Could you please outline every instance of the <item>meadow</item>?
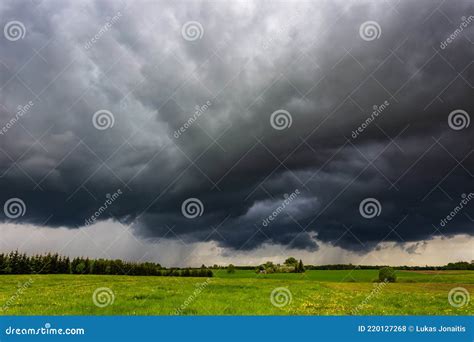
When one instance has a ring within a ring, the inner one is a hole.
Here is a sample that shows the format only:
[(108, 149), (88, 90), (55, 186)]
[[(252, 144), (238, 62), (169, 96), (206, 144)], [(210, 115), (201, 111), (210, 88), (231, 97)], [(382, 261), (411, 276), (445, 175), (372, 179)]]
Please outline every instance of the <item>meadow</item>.
[[(300, 274), (290, 273), (261, 275), (252, 271), (238, 270), (232, 275), (223, 270), (216, 270), (212, 278), (98, 275), (0, 275), (0, 314), (5, 315), (212, 315), (423, 315), (474, 315), (474, 305), (469, 302), (461, 307), (453, 307), (448, 301), (448, 292), (455, 287), (464, 287), (470, 294), (474, 293), (474, 271), (445, 271), (433, 272), (397, 271), (398, 283), (374, 283), (378, 270), (310, 270)], [(102, 307), (95, 305), (92, 297), (95, 290), (104, 287), (110, 289), (109, 297), (104, 299), (108, 303)], [(278, 298), (272, 298), (272, 291), (285, 288)]]
[[(366, 270), (309, 270), (302, 274), (288, 273), (258, 274), (252, 270), (240, 270), (232, 274), (227, 273), (225, 270), (221, 270), (216, 273), (216, 277), (235, 279), (242, 278), (267, 279), (311, 280), (325, 282), (374, 282), (378, 277), (379, 270), (375, 269), (370, 269)], [(395, 272), (397, 273), (397, 282), (429, 282), (454, 283), (458, 282), (474, 284), (474, 271), (466, 271), (462, 270), (450, 271), (399, 271)]]

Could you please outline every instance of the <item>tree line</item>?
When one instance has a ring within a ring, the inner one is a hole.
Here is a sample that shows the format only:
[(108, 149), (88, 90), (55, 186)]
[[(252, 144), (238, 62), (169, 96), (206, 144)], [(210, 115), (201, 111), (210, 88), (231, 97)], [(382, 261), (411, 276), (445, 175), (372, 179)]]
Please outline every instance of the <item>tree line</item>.
[[(258, 273), (262, 271), (268, 271), (268, 273), (283, 272), (289, 273), (293, 272), (300, 273), (305, 271), (303, 270), (354, 270), (358, 269), (365, 270), (378, 270), (385, 267), (389, 267), (386, 265), (364, 265), (342, 264), (312, 265), (303, 265), (302, 261), (297, 262), (295, 258), (291, 257), (286, 259), (283, 265), (275, 264), (270, 261), (256, 267), (254, 266), (240, 266), (231, 264), (227, 266), (223, 265), (214, 265), (209, 268), (220, 270), (218, 269), (227, 269), (227, 273), (233, 273), (237, 270), (254, 270)], [(452, 263), (442, 266), (408, 266), (404, 265), (400, 266), (392, 266), (390, 267), (396, 270), (474, 270), (474, 259), (470, 262), (462, 261)]]
[(299, 261), (292, 257), (288, 257), (282, 265), (278, 264), (274, 264), (272, 261), (268, 261), (264, 264), (260, 265), (255, 269), (256, 273), (266, 273), (264, 274), (273, 273), (305, 273), (305, 267), (301, 259)]
[[(453, 263), (449, 263), (443, 266), (405, 266), (392, 266), (393, 269), (400, 270), (464, 270), (474, 270), (474, 259), (470, 263), (463, 261)], [(306, 269), (311, 270), (343, 270), (366, 269), (379, 269), (388, 266), (384, 265), (363, 265), (341, 264), (335, 264), (331, 265), (309, 265), (305, 266)]]
[(108, 275), (126, 275), (149, 276), (170, 276), (193, 277), (213, 277), (212, 270), (204, 266), (200, 268), (163, 268), (159, 263), (147, 262), (129, 262), (118, 259), (114, 260), (102, 259), (93, 259), (81, 257), (71, 258), (57, 254), (50, 254), (29, 256), (24, 253), (14, 252), (0, 254), (0, 274), (85, 274)]

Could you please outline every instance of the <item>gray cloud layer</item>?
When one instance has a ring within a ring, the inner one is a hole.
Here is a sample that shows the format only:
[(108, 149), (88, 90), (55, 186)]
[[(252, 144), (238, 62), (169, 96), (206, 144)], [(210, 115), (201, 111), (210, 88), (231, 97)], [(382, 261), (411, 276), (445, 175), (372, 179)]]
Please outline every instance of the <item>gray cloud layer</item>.
[[(23, 40), (0, 39), (0, 117), (4, 130), (0, 137), (1, 204), (11, 198), (22, 198), (28, 210), (16, 221), (55, 227), (80, 228), (118, 188), (124, 193), (98, 217), (132, 223), (136, 233), (148, 237), (173, 237), (188, 241), (216, 241), (220, 246), (248, 250), (269, 242), (307, 250), (318, 249), (316, 239), (355, 251), (373, 249), (379, 241), (420, 241), (437, 235), (473, 234), (473, 204), (469, 204), (444, 226), (439, 224), (462, 200), (461, 195), (473, 192), (472, 126), (456, 131), (448, 127), (448, 114), (457, 108), (472, 114), (474, 21), (443, 49), (439, 46), (474, 12), (471, 1), (451, 3), (429, 0), (417, 2), (234, 2), (142, 2), (138, 3), (45, 1), (35, 4), (6, 0), (0, 6), (2, 25), (14, 19), (22, 22), (27, 30)], [(203, 215), (191, 220), (182, 215), (181, 203), (192, 196), (204, 204)], [(376, 198), (381, 204), (382, 212), (371, 220), (360, 216), (359, 203), (366, 198)], [(291, 114), (292, 124), (288, 129), (275, 130), (270, 123), (272, 113), (282, 108)], [(112, 112), (115, 124), (104, 131), (93, 126), (93, 113), (103, 109)], [(376, 21), (381, 28), (380, 37), (368, 42), (359, 36), (360, 25), (367, 21)], [(196, 21), (203, 27), (202, 38), (190, 41), (183, 38), (182, 27), (187, 21)], [(20, 106), (30, 101), (34, 104), (16, 123), (8, 124)], [(298, 189), (300, 194), (279, 210), (287, 197)], [(261, 223), (275, 211), (279, 212), (268, 225)], [(354, 133), (370, 117), (375, 118), (367, 127)], [(374, 106), (378, 105), (380, 114), (373, 116)]]

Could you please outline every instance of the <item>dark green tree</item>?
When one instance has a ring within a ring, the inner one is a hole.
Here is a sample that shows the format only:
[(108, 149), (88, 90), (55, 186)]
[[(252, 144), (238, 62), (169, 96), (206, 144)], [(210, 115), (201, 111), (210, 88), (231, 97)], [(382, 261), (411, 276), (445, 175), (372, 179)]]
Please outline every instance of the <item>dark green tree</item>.
[(391, 267), (384, 267), (379, 270), (379, 281), (384, 282), (396, 282), (396, 271)]
[(298, 263), (298, 262), (294, 257), (290, 257), (285, 260), (284, 264), (288, 266), (292, 266), (296, 267)]
[(305, 271), (305, 269), (302, 261), (300, 258), (298, 265), (298, 273), (304, 273)]

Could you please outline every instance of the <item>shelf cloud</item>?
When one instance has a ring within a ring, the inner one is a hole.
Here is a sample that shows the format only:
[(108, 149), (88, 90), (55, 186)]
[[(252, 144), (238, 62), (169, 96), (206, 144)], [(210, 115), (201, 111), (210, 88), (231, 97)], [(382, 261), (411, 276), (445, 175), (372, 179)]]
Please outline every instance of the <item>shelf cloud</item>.
[(425, 0), (414, 2), (335, 1), (301, 2), (186, 2), (164, 1), (136, 3), (111, 1), (49, 1), (27, 2), (6, 0), (0, 4), (2, 35), (0, 39), (0, 178), (0, 219), (5, 226), (13, 223), (45, 227), (50, 231), (79, 230), (102, 221), (127, 225), (139, 239), (172, 239), (186, 243), (209, 243), (229, 253), (248, 252), (275, 245), (309, 254), (329, 245), (353, 253), (370, 253), (384, 244), (421, 244), (427, 240), (473, 235), (474, 207), (473, 103), (474, 73), (473, 53), (474, 31), (473, 5), (469, 1), (451, 2)]

